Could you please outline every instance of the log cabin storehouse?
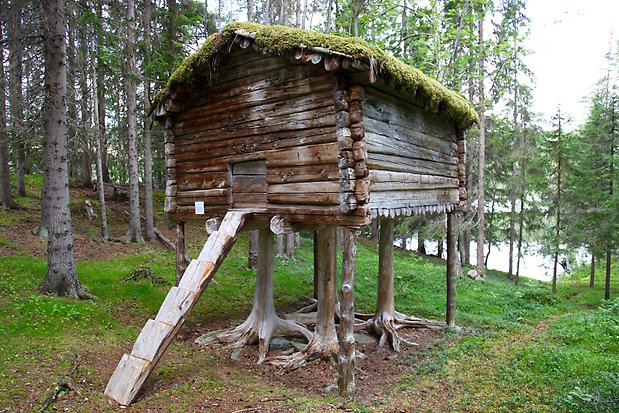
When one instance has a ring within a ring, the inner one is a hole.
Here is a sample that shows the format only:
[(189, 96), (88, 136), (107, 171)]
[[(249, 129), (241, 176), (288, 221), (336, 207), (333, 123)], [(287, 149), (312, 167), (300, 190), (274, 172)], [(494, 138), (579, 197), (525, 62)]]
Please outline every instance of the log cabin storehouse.
[[(165, 90), (157, 95), (152, 114), (166, 127), (164, 132), (167, 178), (165, 210), (179, 226), (178, 244), (182, 244), (183, 222), (224, 217), (217, 230), (210, 235), (198, 259), (189, 264), (177, 287), (172, 288), (155, 319), (147, 322), (131, 353), (123, 356), (106, 389), (106, 395), (125, 405), (131, 402), (219, 266), (245, 223), (273, 222), (274, 218), (288, 228), (338, 226), (358, 230), (377, 216), (390, 221), (393, 217), (436, 212), (447, 212), (449, 217), (466, 208), (464, 131), (478, 119), (468, 100), (408, 65), (357, 38), (345, 38), (286, 27), (235, 22), (207, 39), (200, 50), (187, 58), (172, 75)], [(450, 260), (454, 261), (453, 228), (453, 219), (448, 221), (448, 280)], [(346, 300), (342, 294), (342, 312)]]

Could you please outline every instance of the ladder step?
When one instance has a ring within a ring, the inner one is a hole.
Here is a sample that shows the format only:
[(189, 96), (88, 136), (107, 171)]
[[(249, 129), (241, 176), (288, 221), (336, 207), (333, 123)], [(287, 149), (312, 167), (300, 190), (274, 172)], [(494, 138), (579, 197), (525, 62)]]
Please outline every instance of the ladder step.
[(137, 339), (132, 350), (131, 355), (151, 362), (159, 355), (159, 351), (165, 341), (171, 334), (174, 327), (175, 326), (156, 320), (149, 319), (145, 325)]
[(196, 298), (195, 293), (184, 288), (176, 287), (172, 287), (172, 288), (166, 297), (155, 319), (171, 325), (176, 325), (187, 311), (190, 306), (192, 306)]

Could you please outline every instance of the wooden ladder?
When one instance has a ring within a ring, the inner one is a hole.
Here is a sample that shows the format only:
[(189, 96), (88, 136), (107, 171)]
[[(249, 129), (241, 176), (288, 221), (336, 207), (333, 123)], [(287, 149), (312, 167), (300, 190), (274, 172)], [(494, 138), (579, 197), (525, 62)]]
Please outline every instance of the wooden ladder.
[(184, 321), (211, 280), (235, 242), (246, 218), (252, 211), (231, 210), (225, 216), (221, 223), (219, 230), (212, 233), (205, 244), (198, 258), (190, 263), (183, 275), (178, 287), (172, 287), (165, 299), (155, 319), (148, 320), (137, 339), (130, 354), (124, 354), (108, 383), (104, 394), (122, 405), (129, 405), (135, 397), (146, 379), (180, 329)]

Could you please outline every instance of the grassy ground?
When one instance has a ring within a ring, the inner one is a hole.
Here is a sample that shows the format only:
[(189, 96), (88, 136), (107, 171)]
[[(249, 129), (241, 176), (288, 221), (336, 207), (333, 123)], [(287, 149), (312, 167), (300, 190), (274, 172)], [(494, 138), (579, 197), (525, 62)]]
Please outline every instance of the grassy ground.
[[(517, 287), (506, 281), (505, 274), (491, 271), (486, 282), (458, 278), (458, 323), (463, 330), (440, 335), (434, 345), (401, 356), (393, 370), (394, 380), (379, 396), (364, 396), (348, 402), (337, 397), (334, 391), (308, 391), (309, 385), (292, 377), (281, 379), (271, 367), (237, 368), (228, 358), (197, 348), (188, 337), (203, 324), (214, 326), (244, 319), (252, 305), (254, 274), (245, 268), (247, 238), (242, 236), (215, 278), (219, 284), (208, 288), (183, 330), (145, 386), (142, 396), (127, 410), (171, 412), (202, 411), (305, 411), (508, 412), (618, 412), (619, 404), (619, 300), (604, 301), (602, 284), (589, 289), (586, 270), (560, 282), (557, 295), (552, 295), (548, 284), (525, 279)], [(101, 393), (121, 354), (129, 351), (145, 320), (154, 316), (174, 280), (174, 255), (154, 243), (137, 247), (122, 244), (122, 252), (92, 260), (84, 253), (78, 264), (79, 278), (98, 299), (80, 302), (42, 296), (35, 291), (45, 274), (46, 258), (27, 248), (7, 248), (11, 234), (2, 232), (0, 239), (9, 252), (0, 258), (0, 412), (39, 411), (59, 385), (61, 395), (47, 409), (88, 412), (115, 411)], [(396, 304), (398, 311), (435, 319), (444, 319), (444, 262), (400, 251), (396, 255)], [(306, 237), (294, 260), (276, 260), (275, 293), (277, 308), (296, 308), (312, 291), (312, 256), (310, 239)], [(371, 312), (375, 303), (377, 256), (375, 244), (360, 240), (357, 255), (356, 294), (358, 310)], [(28, 231), (36, 222), (36, 211), (0, 211), (0, 224), (15, 231)], [(96, 237), (96, 222), (81, 218), (78, 200), (74, 201), (75, 226), (82, 237)], [(157, 280), (122, 281), (137, 267), (150, 267)], [(189, 229), (189, 254), (195, 257), (204, 239), (197, 226)], [(117, 236), (122, 232), (122, 213), (115, 221)], [(36, 206), (36, 196), (19, 200), (24, 204)], [(619, 276), (615, 270), (612, 281), (616, 287)], [(384, 363), (390, 363), (391, 356), (386, 352)], [(619, 294), (615, 286), (612, 297)]]

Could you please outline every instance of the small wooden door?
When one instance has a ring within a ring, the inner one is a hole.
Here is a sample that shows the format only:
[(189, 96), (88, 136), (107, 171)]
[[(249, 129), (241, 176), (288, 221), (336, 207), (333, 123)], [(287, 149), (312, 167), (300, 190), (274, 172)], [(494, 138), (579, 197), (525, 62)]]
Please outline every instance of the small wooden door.
[(266, 160), (256, 160), (231, 164), (232, 183), (231, 194), (232, 198), (231, 203), (233, 207), (255, 207), (266, 206), (267, 202), (267, 191)]

